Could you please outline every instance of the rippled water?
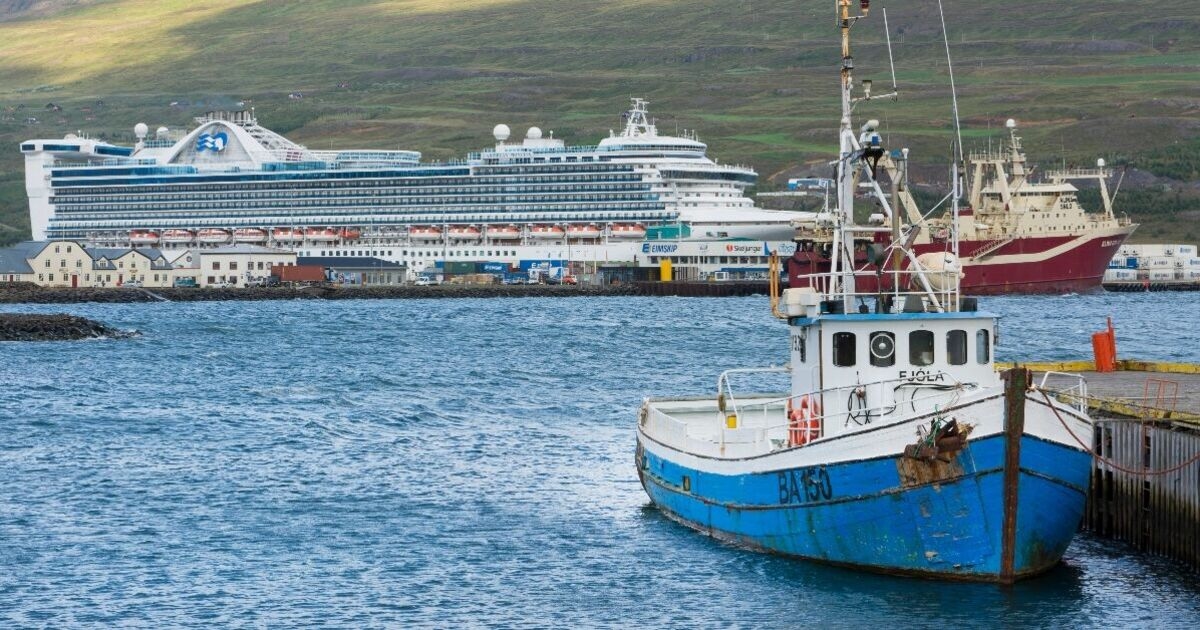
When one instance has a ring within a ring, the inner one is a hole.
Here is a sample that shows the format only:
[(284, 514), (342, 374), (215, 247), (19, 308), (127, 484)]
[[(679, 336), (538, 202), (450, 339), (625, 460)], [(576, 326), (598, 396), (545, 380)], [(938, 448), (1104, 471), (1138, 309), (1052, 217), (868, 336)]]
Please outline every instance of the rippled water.
[[(649, 505), (632, 468), (635, 412), (643, 396), (710, 393), (721, 369), (786, 361), (786, 330), (769, 316), (764, 299), (605, 298), (101, 305), (14, 307), (9, 310), (76, 313), (146, 333), (134, 340), (0, 345), (0, 562), (0, 617), (4, 626), (141, 625), (459, 626), (464, 625), (760, 627), (896, 623), (1197, 627), (1200, 622), (1200, 578), (1175, 564), (1085, 536), (1071, 546), (1065, 564), (1043, 578), (1006, 588), (867, 575), (741, 550), (672, 524)], [(1122, 356), (1200, 361), (1199, 295), (1150, 294), (989, 299), (984, 306), (1003, 315), (1000, 358), (1085, 358), (1106, 314), (1114, 314)]]

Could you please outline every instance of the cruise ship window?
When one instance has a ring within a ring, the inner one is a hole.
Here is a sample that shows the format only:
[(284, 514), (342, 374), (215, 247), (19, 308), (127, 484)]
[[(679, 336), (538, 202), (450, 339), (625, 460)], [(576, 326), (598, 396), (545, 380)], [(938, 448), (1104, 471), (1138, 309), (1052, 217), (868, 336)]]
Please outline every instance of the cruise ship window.
[(833, 335), (833, 362), (835, 366), (842, 367), (850, 367), (855, 365), (856, 359), (856, 334), (848, 332), (840, 332)]
[(923, 330), (911, 331), (909, 337), (909, 346), (910, 364), (917, 366), (927, 366), (932, 364), (934, 359), (934, 335), (932, 331)]
[(950, 365), (965, 365), (967, 362), (967, 333), (963, 330), (952, 330), (947, 333), (947, 360)]

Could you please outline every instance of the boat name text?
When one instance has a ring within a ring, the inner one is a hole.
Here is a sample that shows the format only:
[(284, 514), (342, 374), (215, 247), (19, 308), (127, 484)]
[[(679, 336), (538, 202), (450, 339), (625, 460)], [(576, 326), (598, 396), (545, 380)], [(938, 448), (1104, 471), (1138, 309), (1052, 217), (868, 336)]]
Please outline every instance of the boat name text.
[(901, 370), (899, 373), (899, 379), (911, 382), (945, 382), (946, 373), (940, 372), (930, 372), (926, 370), (917, 370), (913, 371)]

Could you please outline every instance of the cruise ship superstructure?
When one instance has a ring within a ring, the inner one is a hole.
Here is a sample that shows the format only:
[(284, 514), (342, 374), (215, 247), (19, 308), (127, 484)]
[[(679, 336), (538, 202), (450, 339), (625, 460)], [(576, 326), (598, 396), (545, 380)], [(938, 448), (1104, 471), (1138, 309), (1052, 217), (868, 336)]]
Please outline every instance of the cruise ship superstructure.
[[(706, 156), (707, 147), (693, 133), (660, 136), (643, 100), (635, 98), (621, 129), (593, 146), (570, 146), (533, 126), (520, 142), (511, 141), (507, 125), (494, 127), (495, 146), (456, 162), (422, 162), (419, 152), (374, 150), (318, 151), (300, 145), (259, 125), (252, 111), (211, 112), (196, 119), (197, 126), (177, 140), (163, 127), (151, 139), (147, 125), (138, 124), (134, 148), (77, 136), (23, 142), (33, 239), (78, 239), (102, 245), (152, 245), (169, 251), (244, 242), (276, 246), (311, 256), (372, 256), (404, 262), (416, 271), (447, 260), (482, 260), (515, 263), (534, 260), (648, 264), (649, 254), (673, 251), (666, 243), (695, 247), (695, 243), (729, 241), (754, 256), (733, 257), (734, 263), (764, 266), (769, 242), (791, 245), (792, 222), (803, 214), (759, 209), (743, 193), (758, 177), (750, 167), (720, 164)], [(712, 256), (712, 271), (731, 259)]]

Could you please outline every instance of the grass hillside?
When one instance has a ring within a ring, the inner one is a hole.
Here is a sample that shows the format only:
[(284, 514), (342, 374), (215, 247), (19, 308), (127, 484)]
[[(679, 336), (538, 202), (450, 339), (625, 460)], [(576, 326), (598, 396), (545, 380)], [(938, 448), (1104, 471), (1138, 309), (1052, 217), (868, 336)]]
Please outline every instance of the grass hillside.
[[(647, 97), (662, 129), (696, 128), (718, 159), (756, 166), (768, 188), (788, 175), (820, 170), (835, 142), (838, 44), (829, 0), (305, 0), (0, 0), (0, 243), (28, 234), (18, 141), (80, 130), (128, 143), (134, 122), (183, 128), (199, 112), (245, 102), (256, 107), (260, 122), (312, 147), (416, 148), (432, 159), (458, 156), (488, 144), (492, 125), (502, 121), (517, 129), (536, 124), (571, 142), (592, 144), (615, 126), (630, 95)], [(1194, 153), (1200, 137), (1200, 14), (1188, 3), (1167, 4), (1131, 1), (985, 3), (945, 0), (967, 143), (985, 144), (1010, 116), (1019, 119), (1033, 160), (1090, 163), (1099, 155), (1139, 168), (1127, 210), (1153, 223), (1139, 235), (1149, 238), (1193, 238), (1178, 227), (1180, 217), (1200, 218)], [(887, 4), (902, 98), (897, 104), (867, 103), (858, 114), (883, 119), (892, 145), (911, 146), (928, 179), (937, 184), (951, 140), (949, 86), (935, 0), (897, 0)], [(870, 19), (857, 26), (857, 77), (890, 83), (879, 0)]]

